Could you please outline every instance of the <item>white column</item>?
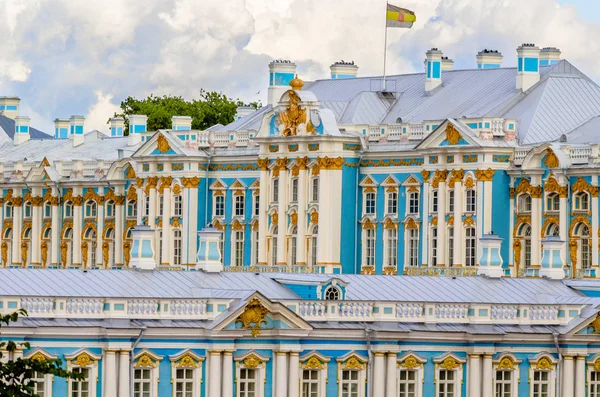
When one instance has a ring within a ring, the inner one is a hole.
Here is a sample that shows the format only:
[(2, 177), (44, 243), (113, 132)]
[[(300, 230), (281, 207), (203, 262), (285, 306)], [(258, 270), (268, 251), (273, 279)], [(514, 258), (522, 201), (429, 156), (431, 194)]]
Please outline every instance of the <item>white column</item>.
[[(97, 214), (97, 225), (96, 248), (96, 263), (91, 263), (91, 257), (90, 260), (89, 267), (93, 267), (97, 265), (100, 267), (104, 267), (102, 246), (104, 234), (104, 198), (103, 197), (98, 201)], [(92, 249), (94, 247), (89, 247)]]
[[(197, 245), (198, 219), (197, 215), (199, 202), (198, 199), (198, 183), (200, 179), (195, 180), (191, 177), (188, 183), (189, 188), (183, 188), (183, 198), (182, 202), (183, 206), (183, 242), (184, 252), (187, 252), (187, 257), (184, 262), (191, 265), (196, 263)], [(211, 222), (207, 219), (207, 223)]]
[(130, 397), (130, 368), (129, 351), (125, 350), (121, 350), (119, 354), (119, 369), (118, 392), (118, 397)]
[(484, 189), (483, 208), (478, 208), (478, 217), (480, 214), (484, 214), (483, 234), (488, 234), (493, 231), (492, 226), (492, 213), (493, 205), (492, 201), (493, 195), (492, 180), (487, 180), (483, 182)]
[(222, 382), (222, 397), (232, 397), (233, 393), (233, 366), (232, 351), (224, 351), (223, 354)]
[(575, 390), (574, 397), (585, 397), (586, 376), (585, 371), (585, 356), (577, 356), (575, 362)]
[(80, 196), (76, 196), (74, 191), (73, 210), (73, 237), (72, 241), (73, 245), (72, 262), (73, 265), (82, 265), (81, 244), (82, 222), (82, 202), (83, 198)]
[(258, 252), (257, 265), (267, 265), (267, 248), (266, 246), (268, 230), (268, 219), (267, 214), (268, 204), (270, 200), (269, 172), (267, 167), (268, 163), (268, 159), (258, 159), (258, 162), (261, 167), (260, 174), (259, 196), (260, 196), (259, 202), (258, 231), (259, 229), (258, 243), (259, 247)]
[(493, 397), (493, 380), (494, 378), (492, 360), (492, 354), (484, 354), (483, 359), (482, 392), (482, 397)]
[[(596, 196), (591, 198), (592, 212), (592, 228), (591, 232), (592, 238), (592, 267), (598, 267), (598, 229), (599, 225), (598, 212), (598, 196)], [(592, 185), (597, 185), (596, 180), (596, 175), (592, 179)], [(563, 244), (565, 247), (569, 244)]]
[(374, 352), (373, 379), (372, 396), (384, 396), (385, 390), (385, 376), (386, 372), (385, 367), (385, 353), (379, 352)]
[(559, 219), (560, 223), (559, 227), (561, 240), (565, 241), (561, 249), (561, 257), (565, 264), (567, 262), (567, 249), (569, 244), (568, 237), (568, 230), (569, 226), (568, 221), (569, 217), (568, 210), (568, 201), (567, 197), (560, 196), (559, 201)]
[(574, 397), (574, 356), (563, 356), (563, 363), (561, 384), (562, 386), (561, 397)]
[[(41, 212), (42, 208), (42, 200), (39, 196), (37, 197), (32, 197), (32, 213), (31, 248), (31, 264), (41, 265), (41, 236), (42, 216)], [(36, 187), (34, 191), (38, 190)]]
[(117, 397), (116, 367), (116, 352), (109, 350), (105, 350), (104, 375), (104, 397)]
[(438, 215), (437, 238), (437, 266), (442, 266), (446, 265), (447, 254), (446, 245), (446, 222), (445, 218), (446, 214), (446, 199), (447, 189), (445, 181), (440, 181), (438, 188)]
[(397, 361), (397, 354), (391, 352), (387, 354), (386, 373), (386, 392), (385, 397), (396, 397), (397, 395), (396, 385), (397, 381), (396, 377)]
[[(429, 220), (430, 208), (429, 201), (430, 189), (430, 185), (428, 182), (424, 182), (423, 185), (422, 198), (423, 196), (422, 221), (422, 228), (420, 231), (422, 235), (420, 239), (421, 247), (421, 256), (422, 260), (421, 263), (423, 266), (427, 266), (429, 262), (428, 248), (429, 246)], [(430, 174), (429, 178), (433, 177), (433, 174)], [(405, 246), (405, 250), (408, 250), (407, 246)]]
[(14, 203), (13, 212), (13, 223), (12, 246), (12, 264), (21, 266), (21, 246), (20, 248), (21, 240), (21, 236), (23, 217), (23, 212), (22, 199), (18, 198)]
[(221, 351), (209, 351), (209, 365), (208, 369), (209, 373), (208, 392), (208, 397), (221, 397)]
[(469, 365), (469, 369), (467, 374), (468, 380), (468, 397), (480, 397), (481, 395), (480, 367), (480, 355), (473, 354), (468, 356)]
[(297, 238), (296, 261), (297, 265), (306, 265), (306, 212), (308, 193), (309, 189), (308, 188), (307, 175), (308, 171), (306, 165), (308, 158), (302, 161), (298, 159), (299, 166), (298, 187), (298, 201), (297, 224)]
[(518, 277), (518, 275), (515, 258), (514, 257), (514, 252), (513, 248), (514, 240), (513, 236), (514, 230), (515, 207), (514, 202), (514, 188), (512, 188), (513, 181), (511, 184), (511, 192), (509, 210), (509, 232), (510, 230), (509, 237), (509, 264), (514, 268), (511, 271), (511, 277)]
[(454, 210), (452, 214), (454, 218), (453, 239), (453, 258), (454, 266), (465, 266), (465, 252), (463, 239), (464, 235), (464, 230), (462, 222), (463, 200), (463, 186), (461, 182), (455, 181), (454, 192)]
[(542, 201), (540, 197), (532, 197), (532, 207), (531, 218), (532, 222), (531, 243), (531, 262), (532, 266), (539, 267), (541, 264), (541, 246), (540, 235), (541, 231)]
[(118, 196), (115, 201), (115, 236), (114, 241), (115, 263), (113, 264), (122, 266), (124, 264), (123, 257), (123, 236), (125, 220), (125, 209), (124, 205), (126, 201), (125, 196)]
[(276, 356), (275, 357), (276, 361), (275, 363), (276, 367), (275, 380), (275, 396), (287, 396), (287, 352), (275, 352)]
[(162, 246), (162, 258), (159, 258), (161, 265), (167, 265), (171, 264), (171, 227), (170, 223), (171, 209), (171, 190), (169, 186), (169, 188), (165, 187), (162, 194), (163, 198), (162, 232), (163, 237), (161, 242)]
[(52, 227), (51, 234), (51, 251), (50, 264), (54, 266), (58, 266), (60, 255), (60, 241), (62, 237), (60, 234), (62, 227), (59, 220), (59, 212), (60, 208), (58, 205), (58, 200), (52, 202), (51, 211), (52, 209), (51, 216)]
[(286, 167), (282, 165), (279, 169), (278, 212), (279, 217), (278, 218), (277, 253), (277, 265), (287, 265), (286, 254), (287, 243), (286, 239), (287, 233), (287, 220), (288, 198), (288, 192), (289, 188), (288, 183), (288, 171)]
[(158, 211), (157, 210), (157, 194), (156, 187), (154, 186), (149, 189), (150, 204), (149, 213), (147, 224), (147, 225), (154, 229), (155, 223), (155, 219), (157, 215)]
[(289, 361), (289, 381), (288, 392), (287, 397), (299, 397), (299, 372), (300, 368), (299, 363), (299, 352), (290, 352)]
[(145, 197), (144, 190), (140, 184), (137, 189), (137, 215), (136, 224), (142, 224), (142, 219), (144, 215), (145, 217)]

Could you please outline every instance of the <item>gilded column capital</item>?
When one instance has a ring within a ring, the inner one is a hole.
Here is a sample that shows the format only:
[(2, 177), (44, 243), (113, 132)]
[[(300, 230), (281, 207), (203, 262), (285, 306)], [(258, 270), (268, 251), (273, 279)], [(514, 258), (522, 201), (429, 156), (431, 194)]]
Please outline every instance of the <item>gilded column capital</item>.
[(268, 171), (268, 167), (270, 162), (268, 158), (258, 158), (257, 163), (258, 166), (261, 171)]
[(31, 198), (31, 202), (33, 206), (39, 207), (42, 206), (43, 202), (43, 197), (39, 196), (32, 196)]
[(475, 175), (479, 182), (480, 181), (492, 181), (492, 178), (496, 171), (490, 168), (489, 168), (486, 170), (475, 170)]
[(296, 162), (300, 170), (306, 170), (308, 169), (308, 165), (309, 159), (308, 157), (300, 157), (296, 159)]
[(423, 179), (424, 183), (428, 183), (430, 176), (430, 171), (424, 170), (422, 170), (421, 173), (421, 175)]
[(196, 176), (191, 178), (183, 177), (182, 179), (182, 183), (185, 189), (186, 188), (197, 188), (200, 181), (200, 178)]

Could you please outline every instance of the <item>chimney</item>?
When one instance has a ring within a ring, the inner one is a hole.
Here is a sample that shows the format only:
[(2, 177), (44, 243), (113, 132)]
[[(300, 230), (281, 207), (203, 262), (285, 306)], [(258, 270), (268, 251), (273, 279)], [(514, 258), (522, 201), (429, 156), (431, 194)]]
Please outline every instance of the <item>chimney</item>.
[(65, 139), (69, 138), (70, 120), (68, 119), (58, 119), (58, 118), (54, 120), (55, 130), (55, 138), (60, 139)]
[(249, 114), (253, 113), (256, 109), (254, 107), (245, 105), (243, 106), (238, 106), (236, 109), (236, 115), (234, 116), (234, 120), (238, 120), (244, 117)]
[(192, 122), (192, 117), (188, 116), (172, 116), (172, 130), (181, 131), (187, 131), (191, 130)]
[(492, 50), (484, 49), (478, 53), (476, 57), (477, 61), (477, 69), (487, 69), (500, 68), (503, 60), (503, 56), (500, 52), (496, 50)]
[(0, 98), (0, 113), (5, 116), (13, 119), (17, 116), (19, 112), (20, 98), (16, 97), (8, 97), (4, 96)]
[(133, 146), (138, 144), (142, 141), (141, 136), (142, 133), (146, 132), (147, 124), (147, 115), (128, 115), (129, 125), (128, 146)]
[(115, 117), (110, 119), (110, 125), (111, 137), (122, 137), (123, 135), (124, 125), (125, 127), (124, 119), (121, 117)]
[(478, 275), (484, 275), (491, 278), (500, 278), (505, 274), (502, 268), (503, 260), (501, 256), (501, 246), (503, 239), (492, 233), (490, 234), (485, 234), (479, 239), (480, 247), (482, 254), (481, 258), (479, 260)]
[(220, 272), (223, 270), (223, 266), (221, 254), (219, 247), (222, 231), (215, 228), (211, 224), (204, 228), (198, 232), (199, 240), (199, 248), (197, 254), (196, 271), (202, 271), (214, 273), (215, 272)]
[(558, 237), (554, 236), (548, 236), (541, 241), (543, 251), (541, 263), (541, 267), (539, 270), (539, 277), (547, 277), (553, 279), (561, 279), (565, 278), (564, 261), (561, 255), (565, 242)]
[(426, 56), (426, 72), (425, 91), (429, 92), (441, 85), (442, 81), (442, 70), (441, 66), (442, 58), (442, 52), (436, 48), (432, 48), (431, 50), (427, 51)]
[(142, 225), (136, 225), (132, 230), (132, 245), (130, 253), (130, 261), (129, 263), (132, 268), (137, 268), (141, 270), (152, 270), (156, 268), (157, 260), (154, 259), (154, 247), (155, 233), (150, 226)]
[(283, 94), (290, 89), (289, 84), (296, 74), (296, 64), (288, 60), (274, 60), (269, 65), (269, 77), (268, 100), (269, 105), (276, 106)]
[(343, 61), (336, 62), (330, 65), (331, 78), (335, 79), (356, 78), (358, 70), (358, 66), (353, 63), (355, 61), (347, 62)]
[(559, 49), (552, 47), (544, 47), (540, 52), (540, 66), (547, 66), (557, 64), (560, 60), (561, 52)]
[(524, 92), (534, 85), (540, 80), (539, 65), (540, 49), (532, 43), (526, 43), (517, 48), (518, 62), (518, 66), (516, 84), (516, 88)]
[(447, 57), (442, 56), (442, 71), (448, 71), (453, 70), (454, 61), (451, 59), (450, 59)]
[(27, 141), (30, 139), (29, 126), (30, 122), (30, 118), (26, 116), (16, 116), (14, 120), (15, 122), (15, 130), (14, 137), (13, 141), (16, 146)]
[(74, 115), (70, 117), (69, 122), (70, 125), (69, 138), (73, 140), (73, 146), (75, 147), (81, 145), (84, 141), (84, 127), (85, 117), (78, 115)]

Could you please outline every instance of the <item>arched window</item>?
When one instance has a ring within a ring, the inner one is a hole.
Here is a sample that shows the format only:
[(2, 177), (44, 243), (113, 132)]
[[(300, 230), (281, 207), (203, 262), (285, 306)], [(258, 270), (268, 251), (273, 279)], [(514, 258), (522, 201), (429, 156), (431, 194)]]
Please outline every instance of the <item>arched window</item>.
[(182, 234), (181, 230), (175, 229), (173, 232), (173, 264), (176, 266), (180, 266), (182, 262)]
[(73, 215), (73, 205), (71, 201), (66, 201), (64, 205), (64, 212), (63, 216), (66, 218), (71, 218)]
[(532, 250), (531, 241), (531, 226), (528, 224), (523, 224), (518, 232), (519, 237), (521, 237), (523, 241), (523, 264), (525, 270), (531, 266), (531, 248)]
[[(106, 231), (105, 236), (106, 238), (104, 242), (108, 244), (108, 260), (106, 264), (106, 267), (110, 269), (110, 268), (114, 266), (116, 262), (115, 259), (115, 232), (113, 228), (111, 228)], [(104, 256), (104, 251), (103, 254)]]
[(95, 218), (97, 215), (97, 205), (96, 201), (92, 200), (88, 200), (85, 204), (85, 217), (88, 218)]
[(5, 218), (9, 219), (12, 218), (13, 218), (13, 212), (14, 214), (13, 208), (13, 204), (9, 202), (9, 203), (6, 204), (5, 209)]
[(52, 214), (52, 206), (50, 202), (48, 201), (47, 200), (44, 204), (44, 208), (43, 215), (44, 218), (51, 218)]
[(296, 203), (298, 200), (298, 187), (299, 181), (297, 177), (291, 180), (291, 202)]
[(532, 199), (530, 195), (528, 194), (522, 194), (518, 196), (517, 208), (517, 212), (523, 213), (526, 212), (531, 212), (532, 204)]
[(177, 217), (183, 216), (182, 215), (182, 196), (180, 195), (175, 195), (173, 199), (173, 215)]
[(331, 301), (336, 301), (340, 300), (340, 291), (337, 287), (329, 285), (331, 286), (327, 287), (323, 295), (324, 299), (324, 300)]
[(115, 216), (115, 202), (112, 200), (108, 200), (105, 205), (105, 216), (109, 218)]
[(290, 253), (289, 253), (291, 260), (290, 264), (292, 265), (296, 265), (297, 259), (297, 238), (298, 240), (297, 231), (297, 226), (293, 226), (291, 232), (291, 236)]
[(547, 226), (545, 233), (545, 236), (550, 236), (559, 237), (560, 235), (560, 230), (559, 225), (553, 223)]
[(276, 226), (272, 229), (271, 248), (271, 265), (274, 266), (277, 264), (277, 254), (278, 236), (277, 238), (278, 232), (278, 227)]
[(397, 229), (393, 228), (386, 229), (386, 265), (390, 267), (397, 267), (398, 263), (398, 234)]
[(316, 267), (317, 263), (317, 251), (318, 231), (318, 225), (314, 225), (312, 232), (311, 243), (311, 265)]
[(468, 227), (465, 231), (465, 266), (475, 266), (476, 262), (476, 229), (473, 227)]
[(558, 194), (559, 193), (551, 193), (547, 195), (546, 206), (546, 210), (550, 212), (554, 212), (559, 211), (560, 207), (560, 198)]
[(579, 239), (579, 261), (581, 269), (588, 269), (591, 265), (591, 240), (589, 227), (585, 224), (581, 224), (577, 225), (574, 231), (575, 236)]
[(29, 202), (25, 202), (24, 207), (24, 218), (26, 219), (30, 219), (32, 216), (32, 206), (31, 202), (27, 201)]
[(84, 239), (88, 240), (88, 256), (89, 260), (87, 264), (91, 269), (97, 267), (97, 258), (96, 254), (97, 242), (97, 238), (95, 230), (89, 227), (84, 234)]
[(574, 203), (574, 209), (577, 210), (589, 210), (589, 194), (586, 192), (579, 192), (574, 195), (573, 205)]
[(128, 200), (127, 203), (127, 217), (132, 218), (138, 217), (137, 216), (137, 204), (136, 200)]
[(477, 209), (476, 202), (476, 191), (473, 189), (467, 189), (466, 192), (465, 202), (466, 204), (466, 212), (470, 212), (472, 213), (476, 212), (476, 207)]

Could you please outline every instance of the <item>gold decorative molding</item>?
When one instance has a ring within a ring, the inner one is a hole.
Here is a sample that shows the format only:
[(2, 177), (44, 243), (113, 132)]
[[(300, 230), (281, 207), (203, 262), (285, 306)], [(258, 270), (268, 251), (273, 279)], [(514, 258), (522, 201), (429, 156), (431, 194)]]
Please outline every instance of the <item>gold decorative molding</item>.
[(449, 145), (458, 145), (462, 137), (460, 133), (455, 127), (452, 123), (448, 122), (445, 129), (446, 139)]
[(319, 218), (319, 213), (315, 210), (313, 210), (310, 214), (310, 223), (315, 225), (318, 224)]
[(581, 191), (589, 193), (592, 197), (598, 197), (598, 186), (594, 186), (590, 184), (584, 179), (580, 176), (572, 186), (572, 191), (575, 192), (579, 192)]
[(342, 157), (333, 158), (325, 157), (318, 157), (316, 160), (318, 165), (320, 169), (329, 170), (341, 170), (344, 163), (344, 161)]
[(245, 308), (243, 313), (237, 318), (236, 322), (242, 323), (242, 329), (250, 329), (253, 337), (258, 336), (261, 332), (262, 326), (267, 324), (266, 317), (269, 312), (267, 308), (263, 306), (261, 302), (257, 299), (253, 299), (253, 300), (249, 302)]
[(439, 187), (439, 183), (445, 183), (448, 176), (448, 171), (446, 170), (436, 170), (433, 176), (432, 187), (436, 189)]
[(462, 367), (462, 364), (457, 361), (454, 357), (450, 356), (448, 356), (439, 364), (439, 368), (440, 367), (447, 370), (453, 370), (458, 369)]
[(495, 174), (495, 170), (489, 168), (486, 170), (475, 170), (475, 175), (478, 181), (492, 181), (493, 175)]
[(558, 158), (554, 152), (550, 147), (546, 151), (545, 158), (543, 163), (545, 167), (552, 168), (558, 168), (559, 166), (559, 162)]
[(544, 356), (539, 359), (535, 364), (534, 362), (533, 370), (544, 370), (546, 371), (553, 370), (555, 365), (554, 365), (548, 357)]
[(410, 370), (413, 369), (420, 368), (423, 366), (423, 362), (418, 359), (413, 355), (409, 355), (411, 356), (406, 357), (402, 362), (398, 363), (398, 367), (401, 368), (405, 368)]
[(71, 361), (72, 365), (79, 367), (83, 367), (94, 366), (96, 365), (96, 360), (93, 359), (90, 355), (85, 352), (81, 352), (76, 358)]
[[(298, 94), (291, 90), (288, 93), (290, 101), (287, 107), (283, 110), (279, 112), (279, 120), (283, 125), (282, 136), (297, 136), (297, 127), (303, 124), (307, 124), (306, 127), (308, 133), (314, 134), (315, 132), (314, 128), (310, 122), (307, 123), (307, 111), (298, 104), (301, 100)], [(302, 84), (298, 83), (295, 86), (300, 87), (303, 85), (303, 81)], [(296, 78), (291, 81), (290, 84), (296, 79), (301, 82), (301, 80)]]
[(144, 352), (137, 360), (134, 365), (135, 368), (156, 368), (157, 364), (158, 363), (154, 360), (152, 358), (149, 354), (145, 353)]
[(466, 227), (475, 226), (476, 223), (473, 217), (471, 216), (466, 216), (464, 220), (463, 221), (463, 225)]
[(200, 367), (201, 363), (195, 360), (193, 356), (191, 354), (187, 353), (180, 359), (176, 362), (175, 367), (178, 368), (196, 368)]
[(263, 361), (253, 354), (251, 354), (242, 361), (243, 365), (245, 368), (254, 369), (263, 364)]
[(366, 362), (360, 360), (357, 356), (353, 355), (341, 364), (341, 369), (344, 370), (362, 370), (366, 369)]
[(157, 148), (160, 153), (167, 153), (171, 148), (168, 141), (165, 136), (161, 133), (159, 133), (157, 139)]
[(364, 275), (374, 275), (376, 272), (374, 267), (372, 266), (363, 266), (360, 273)]
[(418, 225), (414, 219), (413, 218), (409, 218), (406, 222), (405, 220), (405, 229), (418, 229)]
[(181, 180), (184, 188), (197, 188), (200, 181), (200, 178), (196, 176), (188, 178), (184, 177), (183, 176)]
[(503, 370), (501, 369), (508, 370), (514, 370), (516, 365), (515, 361), (509, 356), (506, 356), (502, 358), (497, 367), (498, 370)]
[(268, 167), (270, 162), (268, 158), (258, 158), (257, 161), (258, 168), (262, 171), (268, 171)]
[(324, 369), (325, 367), (324, 363), (315, 355), (314, 355), (309, 358), (302, 364), (302, 368), (305, 369)]

